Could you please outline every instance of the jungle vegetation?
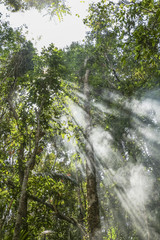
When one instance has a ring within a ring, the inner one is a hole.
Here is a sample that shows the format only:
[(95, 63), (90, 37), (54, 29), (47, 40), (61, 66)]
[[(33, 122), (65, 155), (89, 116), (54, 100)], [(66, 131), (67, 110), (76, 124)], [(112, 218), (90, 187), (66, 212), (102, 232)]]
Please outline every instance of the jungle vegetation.
[[(159, 161), (160, 147), (160, 112), (159, 108), (160, 94), (160, 0), (136, 0), (116, 2), (101, 0), (97, 3), (91, 4), (88, 10), (88, 15), (84, 21), (85, 25), (90, 27), (83, 44), (75, 42), (63, 49), (59, 49), (51, 43), (49, 47), (44, 47), (39, 54), (31, 41), (27, 41), (21, 30), (12, 28), (9, 23), (2, 18), (3, 14), (0, 14), (0, 239), (7, 240), (47, 239), (76, 240), (158, 240), (160, 236), (160, 165)], [(2, 1), (10, 11), (21, 11), (34, 7), (40, 10), (46, 7), (51, 15), (57, 14), (61, 16), (69, 11), (65, 1), (6, 0)]]

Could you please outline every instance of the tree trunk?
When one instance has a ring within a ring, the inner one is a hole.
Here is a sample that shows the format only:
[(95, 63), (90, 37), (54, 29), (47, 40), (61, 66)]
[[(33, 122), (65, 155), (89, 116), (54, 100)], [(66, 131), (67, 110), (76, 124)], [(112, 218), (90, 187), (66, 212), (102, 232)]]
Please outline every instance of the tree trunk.
[(19, 240), (20, 238), (21, 227), (23, 223), (23, 217), (25, 214), (26, 210), (25, 205), (26, 207), (27, 195), (27, 188), (29, 173), (29, 169), (28, 167), (25, 171), (24, 176), (21, 192), (21, 194), (19, 202), (18, 210), (16, 220), (14, 233), (13, 238), (13, 240)]
[[(89, 97), (90, 93), (88, 81), (89, 73), (89, 69), (86, 69), (85, 75), (84, 78), (84, 88), (85, 102), (86, 122), (86, 127), (85, 131), (86, 141), (86, 167), (87, 187), (87, 191), (88, 211), (88, 221), (89, 239), (92, 240), (101, 240), (101, 231), (100, 218), (99, 203), (97, 189), (96, 173), (96, 169), (94, 155), (92, 144), (89, 139), (91, 130), (91, 125), (90, 106)], [(86, 67), (87, 61), (86, 59), (85, 63), (85, 67)]]
[(28, 161), (25, 168), (23, 180), (21, 189), (21, 193), (19, 202), (17, 214), (15, 226), (13, 238), (13, 240), (19, 240), (22, 227), (26, 219), (23, 218), (26, 217), (27, 213), (27, 208), (26, 210), (27, 202), (27, 188), (29, 175), (31, 168), (32, 170), (35, 164), (39, 141), (40, 127), (40, 121), (39, 117), (40, 111), (41, 110), (40, 108), (38, 112), (36, 112), (37, 116), (37, 129), (35, 139), (34, 151), (33, 152), (30, 159)]
[[(25, 139), (20, 145), (18, 157), (18, 166), (19, 178), (21, 189), (23, 188), (22, 185), (23, 185), (24, 175), (24, 159), (25, 159), (24, 155), (25, 143)], [(20, 225), (21, 229), (22, 229), (27, 232), (28, 231), (27, 216), (27, 196), (26, 191), (23, 195), (22, 199), (23, 199), (21, 203), (21, 209), (20, 211), (22, 220)], [(11, 88), (10, 93), (7, 99), (8, 103), (9, 103), (10, 109), (17, 123), (17, 126), (20, 132), (21, 132), (21, 130), (18, 123), (19, 119), (19, 117), (17, 113), (13, 103), (12, 96), (13, 88), (12, 90)], [(19, 224), (17, 224), (15, 232), (20, 231)], [(18, 216), (17, 214), (17, 218), (18, 220)], [(25, 138), (24, 135), (23, 137)]]

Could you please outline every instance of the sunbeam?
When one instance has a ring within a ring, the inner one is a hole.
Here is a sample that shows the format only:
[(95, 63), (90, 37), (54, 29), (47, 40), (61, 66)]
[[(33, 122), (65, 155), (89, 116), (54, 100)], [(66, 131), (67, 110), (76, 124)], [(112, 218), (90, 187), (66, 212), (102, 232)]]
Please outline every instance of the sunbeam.
[[(143, 99), (137, 100), (129, 100), (127, 103), (127, 99), (117, 95), (114, 96), (113, 91), (110, 95), (107, 91), (107, 96), (104, 98), (105, 92), (101, 101), (97, 102), (91, 100), (92, 108), (92, 122), (94, 123), (94, 116), (96, 116), (96, 122), (92, 126), (89, 135), (88, 141), (92, 148), (93, 153), (96, 160), (95, 165), (97, 172), (97, 184), (101, 184), (105, 186), (99, 192), (101, 208), (107, 208), (113, 215), (112, 221), (115, 221), (120, 227), (122, 219), (113, 214), (114, 210), (107, 199), (106, 193), (109, 191), (115, 201), (119, 202), (119, 206), (125, 218), (128, 216), (132, 224), (133, 229), (136, 228), (140, 238), (149, 240), (150, 238), (159, 236), (154, 228), (157, 224), (158, 219), (153, 213), (157, 211), (153, 206), (157, 192), (155, 186), (158, 180), (157, 175), (158, 174), (157, 167), (159, 168), (159, 163), (156, 158), (159, 154), (158, 141), (159, 143), (159, 115), (158, 100), (152, 100), (152, 94), (149, 99), (147, 95)], [(82, 108), (72, 101), (69, 101), (69, 107), (74, 121), (80, 128), (83, 133), (84, 133), (86, 126), (85, 119), (86, 113)], [(79, 152), (83, 158), (83, 164), (87, 156), (83, 148), (76, 146), (73, 151), (74, 153)], [(117, 138), (119, 129), (116, 126), (119, 121), (124, 121), (123, 130)], [(110, 220), (108, 218), (107, 222), (103, 221), (103, 216), (102, 216), (103, 229), (108, 229)], [(82, 93), (78, 93), (76, 89), (74, 93), (77, 98), (81, 95), (81, 102), (85, 99)], [(85, 177), (85, 167), (79, 166), (82, 164), (78, 164), (77, 167)], [(106, 120), (112, 116), (117, 120), (108, 124)], [(67, 143), (71, 144), (73, 150), (73, 141)], [(128, 145), (132, 143), (133, 144), (132, 148)], [(132, 155), (131, 149), (134, 153), (134, 158)], [(83, 137), (85, 142), (85, 133)], [(130, 124), (127, 123), (129, 119)], [(105, 120), (107, 127), (105, 127)]]

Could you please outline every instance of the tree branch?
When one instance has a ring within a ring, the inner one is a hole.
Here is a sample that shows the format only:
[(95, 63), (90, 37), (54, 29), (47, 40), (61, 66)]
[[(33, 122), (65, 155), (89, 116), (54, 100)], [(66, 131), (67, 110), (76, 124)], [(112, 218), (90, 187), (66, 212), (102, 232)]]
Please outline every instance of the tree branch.
[[(45, 199), (41, 199), (31, 194), (27, 193), (27, 198), (29, 198), (29, 199), (44, 205), (49, 209), (53, 211), (55, 213), (56, 217), (62, 220), (66, 221), (71, 224), (77, 227), (80, 231), (83, 237), (86, 233), (82, 226), (78, 222), (75, 218), (71, 217), (69, 217), (63, 214), (59, 211), (58, 210), (55, 206), (45, 201)], [(7, 183), (9, 187), (13, 189), (17, 188), (11, 180), (10, 181), (9, 179)]]
[(77, 227), (78, 227), (79, 231), (80, 230), (82, 235), (84, 236), (86, 233), (85, 231), (82, 227), (77, 221), (75, 218), (71, 217), (69, 217), (65, 215), (60, 212), (59, 211), (55, 206), (49, 203), (44, 200), (32, 195), (28, 194), (28, 198), (29, 198), (34, 201), (35, 201), (44, 205), (55, 213), (56, 217), (62, 220), (66, 221), (71, 224)]
[(110, 61), (107, 54), (105, 53), (104, 55), (106, 58), (110, 68), (111, 68), (112, 71), (114, 76), (119, 83), (120, 81), (120, 80), (114, 67), (113, 66), (113, 65)]

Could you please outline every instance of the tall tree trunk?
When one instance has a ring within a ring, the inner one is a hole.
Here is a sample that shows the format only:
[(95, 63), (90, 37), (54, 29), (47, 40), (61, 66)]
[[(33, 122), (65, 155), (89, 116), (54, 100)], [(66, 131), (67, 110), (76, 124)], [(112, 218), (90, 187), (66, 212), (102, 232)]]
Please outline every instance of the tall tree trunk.
[[(25, 141), (22, 143), (21, 143), (18, 156), (18, 168), (20, 183), (21, 188), (22, 190), (22, 186), (24, 177), (24, 158), (25, 160), (24, 153), (25, 145)], [(23, 207), (22, 216), (22, 225), (21, 229), (24, 229), (22, 230), (26, 232), (28, 231), (27, 216), (27, 202), (28, 204), (27, 194), (25, 194), (23, 202), (23, 206), (22, 209)]]
[[(24, 158), (25, 160), (24, 154), (25, 144), (25, 140), (20, 144), (20, 145), (18, 157), (18, 166), (19, 178), (21, 189), (22, 189), (23, 182), (24, 178)], [(27, 216), (27, 194), (25, 193), (23, 197), (23, 200), (21, 204), (21, 212), (22, 218), (21, 229), (25, 230), (23, 231), (28, 231)], [(19, 119), (19, 117), (14, 106), (12, 98), (13, 90), (12, 88), (10, 92), (10, 93), (7, 99), (8, 103), (9, 103), (10, 109), (17, 123), (17, 126), (20, 132), (21, 132), (21, 130), (18, 123)], [(18, 229), (18, 224), (17, 227)], [(24, 138), (25, 139), (25, 135)]]
[(23, 217), (26, 210), (25, 208), (27, 199), (27, 188), (29, 173), (29, 169), (28, 167), (25, 171), (24, 176), (23, 183), (22, 185), (20, 198), (19, 203), (17, 215), (16, 220), (15, 227), (14, 231), (13, 240), (19, 240), (20, 238), (20, 234), (22, 227), (23, 221)]
[[(85, 75), (84, 78), (84, 88), (85, 102), (86, 122), (86, 127), (85, 131), (86, 139), (86, 166), (87, 186), (87, 191), (88, 211), (88, 224), (89, 236), (90, 240), (101, 240), (101, 231), (100, 218), (99, 203), (97, 190), (96, 169), (94, 155), (92, 144), (89, 139), (91, 130), (91, 121), (90, 108), (90, 104), (89, 97), (90, 93), (88, 80), (90, 71), (88, 70), (90, 69), (86, 69)], [(84, 66), (86, 67), (87, 63), (88, 60), (86, 58)]]
[(28, 180), (31, 168), (32, 170), (35, 164), (39, 141), (40, 129), (40, 121), (39, 117), (40, 111), (41, 110), (40, 108), (38, 112), (36, 112), (37, 116), (37, 129), (35, 139), (35, 143), (34, 150), (32, 154), (30, 159), (28, 161), (25, 168), (23, 180), (21, 188), (21, 194), (20, 196), (18, 208), (16, 220), (15, 227), (14, 231), (13, 240), (19, 240), (22, 227), (24, 223), (25, 219), (23, 219), (25, 215), (26, 217), (27, 196), (27, 192)]

